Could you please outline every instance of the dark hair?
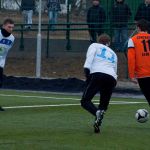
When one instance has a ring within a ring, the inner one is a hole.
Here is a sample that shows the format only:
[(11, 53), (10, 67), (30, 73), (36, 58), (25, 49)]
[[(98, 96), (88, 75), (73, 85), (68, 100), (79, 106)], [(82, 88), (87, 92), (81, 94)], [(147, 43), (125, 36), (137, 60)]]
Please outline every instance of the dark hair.
[(8, 18), (9, 19), (5, 19), (3, 23), (3, 25), (10, 24), (14, 24), (14, 21), (13, 20)]
[(105, 34), (101, 34), (98, 39), (98, 42), (105, 45), (111, 42), (111, 39), (109, 35), (104, 33)]
[(148, 31), (149, 27), (149, 22), (147, 20), (143, 19), (139, 20), (137, 23), (137, 27), (139, 27), (141, 31)]

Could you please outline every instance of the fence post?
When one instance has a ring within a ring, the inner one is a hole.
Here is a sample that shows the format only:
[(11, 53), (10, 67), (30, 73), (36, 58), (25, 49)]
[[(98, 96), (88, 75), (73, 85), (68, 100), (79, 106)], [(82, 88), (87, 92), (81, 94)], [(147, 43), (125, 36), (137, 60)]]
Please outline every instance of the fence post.
[(20, 50), (24, 50), (24, 43), (23, 30), (24, 26), (25, 25), (21, 24), (21, 31), (20, 44)]
[(50, 24), (48, 24), (47, 29), (48, 29), (47, 32), (47, 43), (46, 54), (46, 58), (50, 57), (49, 56), (49, 36)]
[(67, 26), (66, 37), (67, 43), (66, 48), (67, 50), (71, 50), (70, 36), (70, 21), (69, 8), (69, 0), (67, 0), (67, 19), (66, 17), (67, 22)]
[(2, 8), (2, 3), (1, 5), (2, 1), (0, 0), (0, 11)]

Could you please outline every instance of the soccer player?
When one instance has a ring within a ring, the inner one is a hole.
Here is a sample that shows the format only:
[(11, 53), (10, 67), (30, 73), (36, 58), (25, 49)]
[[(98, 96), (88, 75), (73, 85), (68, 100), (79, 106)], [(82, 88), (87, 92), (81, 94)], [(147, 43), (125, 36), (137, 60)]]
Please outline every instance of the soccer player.
[[(13, 35), (12, 36), (12, 32), (14, 27), (14, 21), (10, 19), (5, 19), (7, 20), (4, 20), (2, 27), (0, 30), (0, 87), (2, 87), (3, 77), (3, 71), (5, 64), (6, 59), (8, 52), (12, 46), (14, 42), (14, 38), (15, 39)], [(0, 105), (0, 111), (4, 111), (4, 110)]]
[[(110, 44), (111, 39), (110, 38), (107, 34), (103, 34), (99, 36), (99, 43), (94, 43), (89, 46), (87, 53), (86, 60), (84, 66), (84, 70), (86, 78), (87, 85), (83, 94), (81, 101), (81, 106), (95, 116), (96, 118), (94, 122), (94, 130), (95, 134), (100, 132), (100, 128), (102, 121), (104, 113), (107, 110), (112, 93), (113, 90), (116, 85), (117, 75), (117, 57), (113, 50), (107, 46), (111, 45)], [(92, 103), (92, 99), (98, 91), (99, 93), (100, 91), (100, 99), (98, 107), (97, 107)]]
[(149, 104), (150, 106), (150, 34), (148, 34), (148, 23), (146, 20), (142, 19), (137, 22), (137, 28), (138, 32), (136, 35), (129, 39), (128, 44), (128, 64), (129, 76), (132, 82), (137, 83), (139, 84), (140, 88)]

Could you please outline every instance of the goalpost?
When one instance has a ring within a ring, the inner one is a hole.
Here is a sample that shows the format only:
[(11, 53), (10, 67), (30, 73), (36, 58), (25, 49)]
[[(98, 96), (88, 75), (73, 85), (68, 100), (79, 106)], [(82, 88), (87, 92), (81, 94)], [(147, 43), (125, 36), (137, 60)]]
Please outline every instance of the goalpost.
[(36, 77), (39, 78), (41, 77), (41, 8), (42, 2), (43, 1), (39, 0), (39, 16), (38, 27), (37, 42), (37, 46), (36, 61)]

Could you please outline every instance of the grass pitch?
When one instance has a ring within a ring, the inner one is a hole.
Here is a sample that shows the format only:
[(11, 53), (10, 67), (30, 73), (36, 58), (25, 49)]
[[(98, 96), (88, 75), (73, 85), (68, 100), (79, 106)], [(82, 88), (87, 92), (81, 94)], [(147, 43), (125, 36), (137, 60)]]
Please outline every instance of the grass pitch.
[[(149, 110), (147, 103), (142, 99), (134, 99), (112, 98), (111, 103), (107, 112), (105, 115), (101, 129), (101, 134), (97, 134), (93, 133), (93, 123), (94, 117), (80, 107), (79, 100), (80, 100), (80, 96), (57, 94), (34, 92), (30, 92), (8, 91), (2, 90), (0, 93), (0, 104), (7, 109), (5, 111), (0, 113), (0, 150), (68, 150), (149, 150), (150, 144), (150, 121), (145, 123), (141, 124), (136, 121), (134, 116), (137, 109), (142, 108)], [(95, 97), (95, 100), (98, 100), (98, 97)], [(132, 103), (137, 102), (139, 103)]]

